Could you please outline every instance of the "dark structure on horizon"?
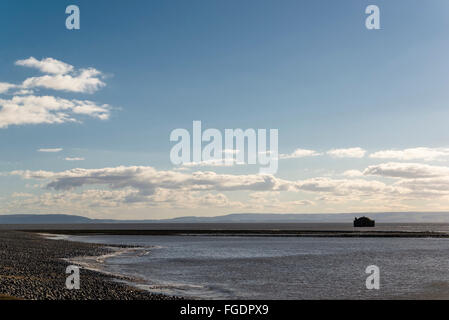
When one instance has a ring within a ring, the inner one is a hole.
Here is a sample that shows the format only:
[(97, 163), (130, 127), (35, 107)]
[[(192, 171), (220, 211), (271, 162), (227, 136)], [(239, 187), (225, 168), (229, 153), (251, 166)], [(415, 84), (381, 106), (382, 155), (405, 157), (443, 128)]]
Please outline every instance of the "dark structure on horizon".
[(354, 220), (354, 224), (353, 222), (354, 227), (375, 227), (375, 221), (370, 219), (366, 217), (363, 217), (357, 218), (357, 216)]

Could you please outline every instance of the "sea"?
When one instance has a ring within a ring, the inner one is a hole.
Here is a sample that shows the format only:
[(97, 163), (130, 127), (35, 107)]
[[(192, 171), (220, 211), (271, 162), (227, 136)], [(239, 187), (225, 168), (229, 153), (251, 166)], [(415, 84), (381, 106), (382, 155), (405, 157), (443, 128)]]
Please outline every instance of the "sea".
[[(135, 248), (116, 248), (112, 254), (100, 257), (78, 257), (71, 261), (85, 267), (107, 273), (130, 277), (129, 284), (152, 292), (198, 299), (449, 299), (449, 239), (441, 238), (336, 238), (314, 237), (252, 236), (178, 235), (170, 236), (89, 235), (85, 236), (62, 236), (55, 237), (74, 241), (112, 245), (129, 245)], [(449, 232), (449, 224), (387, 224), (378, 226), (375, 230), (398, 231), (422, 231)], [(324, 227), (320, 224), (302, 224), (293, 228), (304, 230), (353, 230), (351, 226), (337, 225)], [(372, 286), (374, 276), (379, 278), (378, 289)], [(378, 273), (374, 274), (371, 266), (377, 267)]]

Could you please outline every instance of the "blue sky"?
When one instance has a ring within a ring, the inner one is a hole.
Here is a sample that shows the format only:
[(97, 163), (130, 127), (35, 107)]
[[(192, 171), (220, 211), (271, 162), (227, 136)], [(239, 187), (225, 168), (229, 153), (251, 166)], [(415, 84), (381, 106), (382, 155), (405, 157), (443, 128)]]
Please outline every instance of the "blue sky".
[[(444, 174), (447, 163), (449, 75), (448, 50), (449, 5), (446, 0), (418, 1), (274, 1), (270, 0), (254, 1), (39, 1), (2, 1), (0, 5), (0, 83), (20, 84), (27, 79), (46, 75), (40, 69), (16, 65), (17, 60), (52, 58), (74, 67), (73, 76), (82, 69), (95, 68), (103, 85), (90, 92), (78, 92), (39, 86), (32, 87), (33, 92), (19, 94), (13, 90), (0, 94), (0, 121), (5, 102), (16, 96), (50, 96), (68, 100), (88, 100), (99, 106), (108, 104), (107, 119), (100, 119), (94, 115), (77, 117), (77, 122), (22, 124), (0, 128), (0, 195), (3, 213), (63, 212), (105, 217), (160, 218), (190, 214), (211, 215), (234, 212), (325, 212), (431, 210), (449, 210), (449, 178)], [(191, 130), (193, 120), (201, 120), (204, 128), (274, 128), (279, 130), (279, 153), (287, 155), (298, 149), (313, 150), (317, 155), (280, 160), (276, 181), (266, 188), (216, 187), (216, 180), (205, 189), (175, 185), (165, 189), (152, 175), (182, 175), (173, 180), (187, 179), (195, 172), (214, 172), (220, 181), (229, 175), (236, 179), (260, 179), (257, 166), (177, 168), (170, 163), (170, 132), (177, 127)], [(51, 182), (73, 178), (71, 169), (82, 168), (89, 177), (100, 169), (106, 180), (77, 183), (88, 176), (76, 177), (78, 182), (65, 189), (51, 188)], [(364, 9), (370, 4), (379, 5), (382, 30), (366, 30)], [(65, 29), (65, 7), (72, 3), (81, 9), (81, 30)], [(142, 177), (137, 173), (117, 181), (117, 168), (134, 166), (155, 169)], [(151, 192), (140, 187), (146, 176), (151, 175)], [(52, 172), (30, 178), (24, 170)], [(394, 155), (371, 157), (376, 152), (394, 150)], [(49, 148), (62, 148), (60, 152), (37, 152)], [(334, 149), (350, 151), (331, 154), (326, 153)], [(430, 173), (425, 176), (412, 176), (423, 170)], [(355, 156), (353, 147), (365, 151)], [(66, 158), (84, 158), (80, 161), (67, 161)], [(273, 199), (264, 204), (260, 199)]]

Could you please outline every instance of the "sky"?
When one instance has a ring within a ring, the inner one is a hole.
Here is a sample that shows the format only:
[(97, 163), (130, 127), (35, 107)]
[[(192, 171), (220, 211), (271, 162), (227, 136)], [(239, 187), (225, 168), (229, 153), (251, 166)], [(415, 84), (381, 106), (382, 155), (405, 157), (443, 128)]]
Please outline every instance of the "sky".
[[(55, 213), (78, 214), (94, 218), (143, 219), (169, 218), (188, 215), (211, 216), (232, 213), (317, 213), (403, 211), (449, 211), (449, 132), (447, 128), (449, 91), (449, 37), (449, 3), (445, 0), (416, 1), (352, 0), (333, 1), (329, 0), (272, 0), (74, 1), (5, 0), (0, 3), (0, 191), (0, 214), (27, 213)], [(204, 162), (176, 165), (171, 161), (170, 152), (176, 143), (170, 140), (171, 131), (180, 128), (192, 132), (193, 121), (201, 121), (203, 129), (214, 128), (224, 133), (226, 129), (278, 129), (278, 170), (272, 174), (260, 174), (260, 164), (238, 163), (223, 165)], [(365, 7), (374, 4), (380, 8), (380, 30), (367, 30)], [(66, 29), (66, 8), (76, 4), (80, 10), (80, 30)]]

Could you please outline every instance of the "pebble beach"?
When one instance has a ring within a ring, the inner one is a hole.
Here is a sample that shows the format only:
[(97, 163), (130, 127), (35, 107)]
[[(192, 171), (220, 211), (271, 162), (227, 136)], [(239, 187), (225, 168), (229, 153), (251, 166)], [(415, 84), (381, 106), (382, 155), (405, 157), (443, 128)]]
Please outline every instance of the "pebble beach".
[(67, 275), (64, 270), (71, 264), (63, 259), (84, 256), (98, 256), (110, 253), (111, 249), (100, 245), (74, 242), (63, 240), (49, 240), (38, 234), (18, 231), (11, 231), (1, 230), (0, 235), (0, 299), (49, 300), (171, 300), (177, 298), (164, 295), (150, 293), (130, 286), (122, 282), (118, 282), (116, 277), (85, 269), (80, 269), (80, 289), (68, 290), (65, 284)]

